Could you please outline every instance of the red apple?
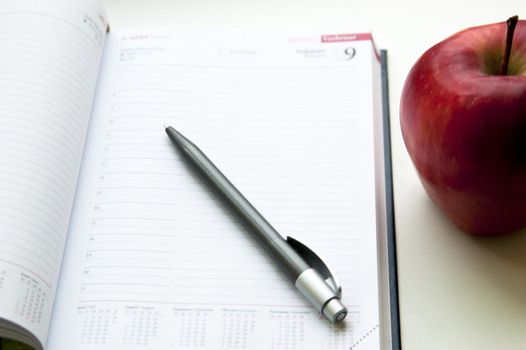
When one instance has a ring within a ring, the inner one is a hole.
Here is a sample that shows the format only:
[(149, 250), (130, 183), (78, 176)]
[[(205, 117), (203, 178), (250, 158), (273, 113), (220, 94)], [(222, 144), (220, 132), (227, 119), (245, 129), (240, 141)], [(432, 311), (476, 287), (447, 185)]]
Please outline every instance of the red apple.
[(426, 191), (432, 199), (458, 227), (466, 232), (476, 234), (502, 234), (526, 227), (526, 21), (518, 21), (516, 16), (505, 22), (466, 29), (433, 46), (420, 57), (409, 73), (402, 92), (400, 112), (402, 134), (408, 151)]

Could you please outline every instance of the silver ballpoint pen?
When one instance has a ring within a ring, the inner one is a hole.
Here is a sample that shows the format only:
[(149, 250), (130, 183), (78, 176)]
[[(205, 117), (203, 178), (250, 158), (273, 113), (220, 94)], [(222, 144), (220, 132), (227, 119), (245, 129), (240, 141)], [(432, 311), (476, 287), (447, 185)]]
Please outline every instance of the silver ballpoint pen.
[(171, 126), (167, 126), (166, 131), (169, 137), (186, 159), (226, 206), (248, 230), (253, 236), (265, 249), (285, 274), (295, 285), (300, 292), (315, 308), (319, 312), (332, 322), (340, 322), (347, 316), (347, 310), (341, 301), (341, 287), (337, 279), (322, 259), (305, 245), (290, 237), (285, 240), (248, 201), (208, 158), (199, 148)]

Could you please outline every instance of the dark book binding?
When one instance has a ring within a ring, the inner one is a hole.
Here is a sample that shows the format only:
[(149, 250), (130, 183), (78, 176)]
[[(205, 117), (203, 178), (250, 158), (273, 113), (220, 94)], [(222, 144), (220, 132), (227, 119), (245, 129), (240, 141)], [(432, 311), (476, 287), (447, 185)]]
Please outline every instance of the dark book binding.
[(401, 340), (399, 310), (397, 268), (396, 243), (395, 216), (393, 185), (392, 157), (391, 144), (390, 114), (389, 103), (388, 68), (387, 50), (381, 50), (380, 54), (381, 66), (382, 90), (384, 145), (385, 176), (387, 223), (387, 246), (388, 258), (389, 294), (391, 338), (392, 344), (392, 350), (401, 350)]

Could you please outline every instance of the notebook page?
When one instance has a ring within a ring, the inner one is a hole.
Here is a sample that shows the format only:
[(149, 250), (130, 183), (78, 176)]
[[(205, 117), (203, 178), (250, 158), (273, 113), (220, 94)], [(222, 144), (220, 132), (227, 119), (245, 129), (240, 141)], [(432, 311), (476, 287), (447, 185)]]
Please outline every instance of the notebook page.
[(0, 8), (0, 247), (0, 317), (26, 328), (44, 343), (48, 330), (50, 315), (78, 174), (103, 45), (105, 25), (102, 21), (100, 9), (90, 1), (64, 1), (1, 1)]
[[(320, 44), (320, 36), (240, 35), (132, 31), (110, 34), (80, 185), (48, 348), (105, 349), (125, 348), (142, 349), (378, 349), (378, 301), (374, 185), (372, 66), (374, 59), (370, 40)], [(301, 239), (327, 258), (343, 285), (345, 305), (351, 310), (347, 322), (336, 328), (318, 315), (260, 248), (191, 171), (164, 134), (164, 125), (173, 125), (198, 145), (280, 232)]]

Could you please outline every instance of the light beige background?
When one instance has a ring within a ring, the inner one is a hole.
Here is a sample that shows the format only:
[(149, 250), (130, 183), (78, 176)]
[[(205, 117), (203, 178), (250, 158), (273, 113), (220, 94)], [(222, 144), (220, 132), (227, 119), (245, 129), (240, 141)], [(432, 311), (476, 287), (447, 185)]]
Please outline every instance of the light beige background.
[(526, 349), (526, 230), (509, 236), (489, 238), (471, 237), (458, 231), (442, 214), (424, 193), (403, 144), (399, 124), (399, 100), (404, 80), (413, 63), (430, 46), (461, 29), (480, 24), (502, 21), (515, 14), (526, 18), (526, 1), (516, 0), (453, 0), (429, 1), (407, 0), (398, 1), (378, 0), (358, 1), (350, 0), (107, 0), (101, 0), (114, 28), (129, 26), (170, 26), (248, 30), (298, 31), (317, 29), (348, 28), (360, 23), (372, 28), (378, 47), (389, 49), (389, 57), (394, 174), (402, 343), (404, 350), (460, 349), (465, 350)]

